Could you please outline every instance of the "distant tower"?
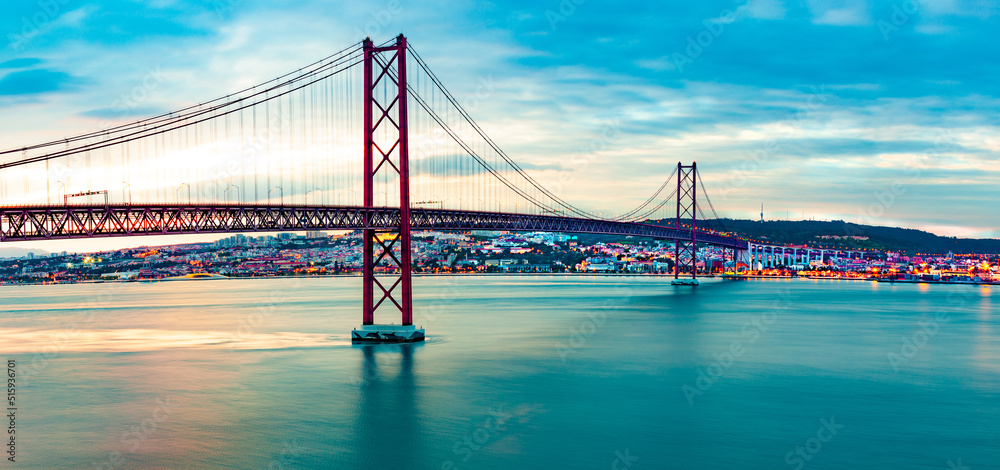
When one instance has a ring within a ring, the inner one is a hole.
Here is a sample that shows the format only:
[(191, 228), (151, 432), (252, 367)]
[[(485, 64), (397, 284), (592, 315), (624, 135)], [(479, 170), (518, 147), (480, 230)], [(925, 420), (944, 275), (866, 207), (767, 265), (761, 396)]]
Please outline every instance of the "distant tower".
[(760, 218), (760, 222), (763, 223), (764, 221), (763, 203), (762, 202), (761, 209)]

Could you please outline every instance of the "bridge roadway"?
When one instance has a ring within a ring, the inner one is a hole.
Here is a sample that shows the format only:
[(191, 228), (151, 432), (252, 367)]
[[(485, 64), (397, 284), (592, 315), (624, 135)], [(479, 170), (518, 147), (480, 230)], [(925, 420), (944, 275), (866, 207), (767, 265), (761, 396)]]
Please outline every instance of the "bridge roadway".
[[(371, 208), (344, 206), (221, 204), (194, 204), (190, 205), (164, 204), (71, 205), (0, 206), (0, 242), (155, 235), (244, 232), (266, 232), (364, 229), (391, 230), (399, 226), (399, 208)], [(474, 211), (410, 208), (412, 230), (459, 231), (488, 230), (531, 231), (619, 235), (671, 240), (691, 240), (690, 230), (643, 224), (557, 216)], [(747, 250), (747, 241), (707, 232), (697, 231), (697, 243)]]

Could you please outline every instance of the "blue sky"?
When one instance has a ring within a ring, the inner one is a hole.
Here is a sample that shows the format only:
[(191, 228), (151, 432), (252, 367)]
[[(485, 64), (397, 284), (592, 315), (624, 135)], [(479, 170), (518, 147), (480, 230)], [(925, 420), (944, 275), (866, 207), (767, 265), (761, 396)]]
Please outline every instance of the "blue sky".
[[(362, 2), (216, 0), (207, 2), (50, 0), (7, 4), (0, 25), (0, 146), (8, 148), (92, 130), (97, 120), (122, 117), (114, 101), (152, 75), (158, 85), (124, 117), (132, 119), (209, 99), (289, 71), (370, 35), (381, 41), (403, 31), (458, 98), (471, 97), (485, 80), (494, 90), (472, 111), (477, 120), (508, 153), (533, 168), (572, 176), (562, 192), (563, 198), (613, 213), (644, 199), (679, 161), (697, 160), (714, 203), (724, 217), (757, 218), (763, 202), (767, 218), (818, 218), (912, 227), (955, 236), (998, 237), (1000, 86), (998, 75), (1000, 8), (995, 2), (947, 0), (899, 1), (788, 1), (626, 2), (595, 0), (460, 2), (395, 0)], [(178, 241), (149, 239), (39, 244), (50, 250)], [(615, 139), (601, 139), (610, 125), (621, 131)], [(584, 148), (599, 140), (605, 149), (593, 153)]]

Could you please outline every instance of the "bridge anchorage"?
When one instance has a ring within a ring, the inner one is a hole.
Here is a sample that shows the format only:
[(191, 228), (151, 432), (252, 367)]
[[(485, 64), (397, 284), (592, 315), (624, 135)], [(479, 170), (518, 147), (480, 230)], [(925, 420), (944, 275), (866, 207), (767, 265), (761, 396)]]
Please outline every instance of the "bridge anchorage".
[[(351, 332), (352, 343), (424, 342), (425, 331), (414, 324), (412, 276), (414, 266), (426, 261), (412, 246), (411, 231), (498, 231), (575, 233), (650, 238), (674, 242), (674, 284), (696, 285), (700, 268), (698, 244), (722, 248), (726, 260), (742, 259), (748, 242), (704, 227), (719, 221), (702, 211), (712, 206), (696, 164), (679, 164), (654, 194), (632, 210), (616, 216), (599, 217), (564, 200), (527, 173), (489, 137), (452, 96), (403, 35), (378, 46), (368, 39), (294, 72), (220, 98), (161, 115), (63, 139), (0, 151), (0, 242), (217, 233), (361, 231), (362, 324)], [(384, 322), (398, 313), (399, 324)], [(430, 201), (438, 208), (420, 207)]]

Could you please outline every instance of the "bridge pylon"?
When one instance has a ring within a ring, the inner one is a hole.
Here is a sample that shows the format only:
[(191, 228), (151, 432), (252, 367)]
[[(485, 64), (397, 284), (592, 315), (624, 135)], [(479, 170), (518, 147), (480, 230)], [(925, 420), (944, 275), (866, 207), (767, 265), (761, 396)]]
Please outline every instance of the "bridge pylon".
[[(675, 278), (672, 285), (698, 285), (697, 276), (697, 238), (696, 234), (697, 216), (697, 165), (694, 161), (688, 167), (678, 161), (677, 170), (676, 213), (676, 229), (682, 230), (682, 219), (689, 218), (691, 224), (690, 229), (691, 237), (689, 241), (675, 240), (674, 274)], [(683, 270), (690, 273), (691, 278), (680, 279)]]
[[(407, 47), (406, 37), (399, 35), (394, 44), (377, 48), (368, 37), (364, 42), (364, 181), (363, 196), (369, 219), (375, 216), (374, 186), (378, 178), (385, 177), (387, 181), (398, 178), (399, 186), (399, 226), (385, 231), (368, 229), (363, 231), (364, 256), (363, 265), (363, 322), (361, 327), (352, 331), (352, 342), (398, 343), (424, 341), (424, 330), (413, 326), (408, 142), (407, 85), (406, 63)], [(401, 324), (375, 324), (375, 313), (381, 308), (392, 311), (398, 310), (401, 315)], [(377, 275), (376, 269), (387, 266), (387, 272)], [(376, 91), (385, 91), (381, 98)]]

